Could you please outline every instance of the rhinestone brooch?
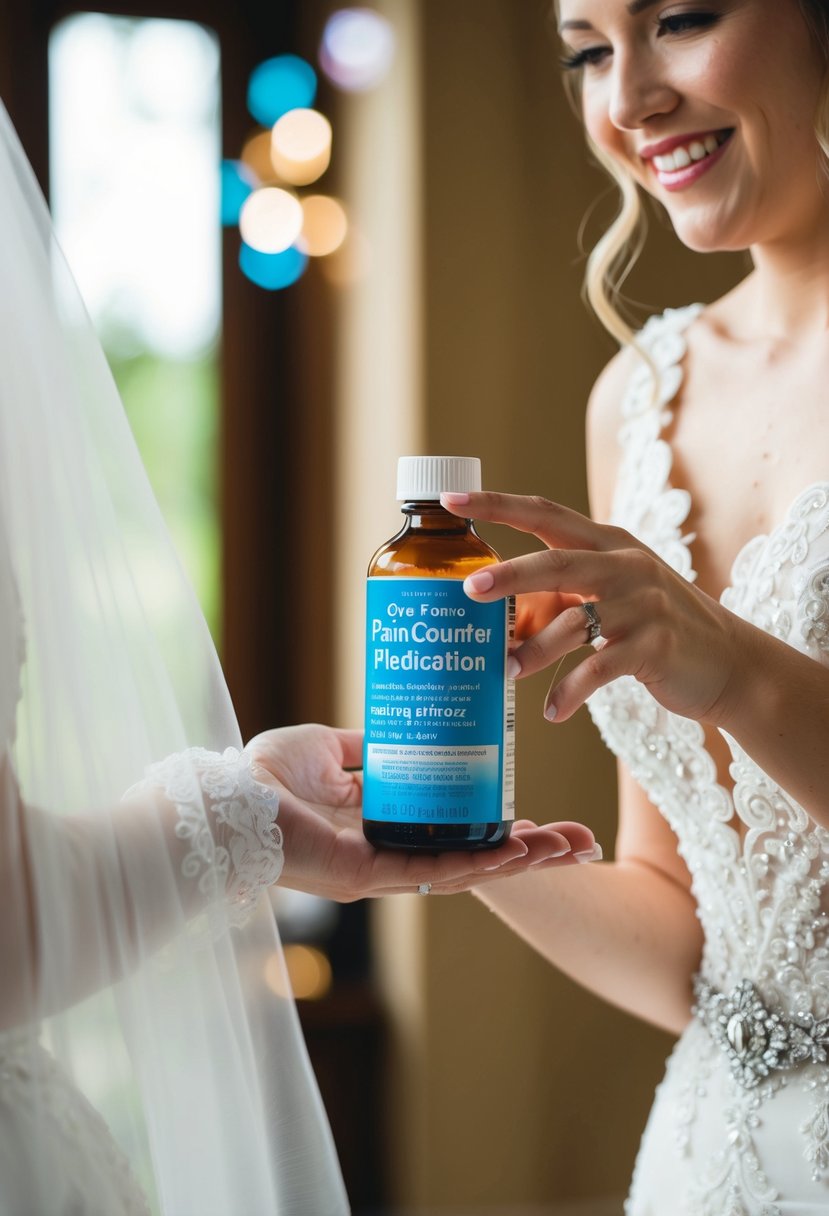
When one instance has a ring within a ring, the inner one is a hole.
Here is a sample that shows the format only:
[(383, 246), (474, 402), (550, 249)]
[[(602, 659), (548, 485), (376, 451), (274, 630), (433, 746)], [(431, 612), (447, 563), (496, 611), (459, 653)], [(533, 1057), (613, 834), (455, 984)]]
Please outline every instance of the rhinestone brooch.
[(695, 1003), (692, 1010), (727, 1056), (734, 1076), (747, 1090), (757, 1086), (774, 1071), (790, 1070), (806, 1063), (826, 1063), (829, 1058), (829, 1019), (820, 1020), (805, 1012), (790, 1017), (767, 1008), (751, 980), (743, 980), (726, 995), (698, 975), (694, 982)]

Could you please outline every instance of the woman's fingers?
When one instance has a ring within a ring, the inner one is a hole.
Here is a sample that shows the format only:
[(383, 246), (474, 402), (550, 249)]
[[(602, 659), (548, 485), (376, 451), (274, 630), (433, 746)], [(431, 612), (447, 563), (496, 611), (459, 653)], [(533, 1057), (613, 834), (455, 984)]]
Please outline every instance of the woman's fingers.
[[(512, 649), (510, 653), (510, 675), (514, 678), (533, 674), (553, 664), (567, 654), (588, 644), (590, 621), (581, 604), (566, 609), (553, 621), (539, 632)], [(603, 614), (600, 619), (603, 632), (606, 628), (610, 637), (612, 612), (607, 611), (607, 622)]]
[(543, 592), (522, 593), (516, 597), (515, 612), (515, 641), (522, 641), (540, 631), (553, 620), (566, 608), (574, 603), (578, 604), (582, 602), (579, 596), (567, 593)]
[(540, 827), (528, 821), (522, 822), (499, 849), (470, 852), (449, 852), (441, 854), (396, 854), (392, 852), (378, 852), (372, 878), (372, 890), (366, 894), (414, 893), (423, 884), (430, 884), (433, 891), (442, 892), (467, 890), (484, 880), (506, 874), (523, 873), (537, 865), (550, 864), (569, 858), (578, 861), (577, 854), (592, 854), (596, 842), (589, 827), (573, 822), (554, 823)]
[[(521, 827), (515, 826), (522, 839), (526, 841), (528, 836), (554, 834), (562, 837), (566, 840), (571, 852), (576, 855), (591, 851), (597, 844), (594, 834), (590, 828), (580, 822), (572, 821), (561, 821), (541, 825), (537, 825), (531, 821), (520, 821)], [(538, 860), (537, 855), (533, 860)]]
[(627, 647), (623, 645), (607, 645), (593, 652), (564, 677), (558, 684), (550, 688), (545, 702), (544, 715), (549, 721), (561, 722), (571, 717), (597, 689), (624, 675), (631, 674), (625, 658)]
[(538, 496), (511, 495), (494, 492), (481, 492), (468, 494), (446, 493), (441, 495), (441, 504), (453, 514), (508, 525), (517, 530), (535, 535), (550, 547), (558, 547), (606, 550), (616, 548), (625, 543), (635, 543), (632, 538), (615, 527), (599, 524), (583, 514)]
[(464, 883), (433, 883), (431, 894), (456, 894), (484, 884), (510, 877), (536, 873), (544, 869), (556, 868), (594, 862), (602, 860), (602, 851), (590, 830), (583, 825), (575, 823), (559, 823), (540, 828), (532, 824), (522, 838), (526, 840), (529, 833), (538, 833), (540, 838), (551, 829), (556, 829), (570, 841), (572, 846), (568, 851), (560, 856), (551, 856), (543, 846), (535, 850), (531, 841), (528, 857), (521, 863), (504, 865), (496, 871), (485, 872)]
[(359, 730), (334, 727), (330, 728), (341, 749), (341, 764), (343, 768), (352, 769), (362, 768), (363, 731)]
[(525, 593), (552, 592), (564, 598), (577, 596), (582, 600), (603, 602), (610, 598), (629, 598), (632, 593), (642, 592), (663, 581), (667, 569), (661, 560), (645, 548), (630, 546), (600, 553), (590, 550), (553, 549), (529, 554), (479, 569), (464, 580), (464, 591), (471, 597), (482, 602), (489, 602), (511, 595), (520, 596)]
[[(563, 722), (595, 691), (625, 674), (634, 677), (669, 711), (701, 721), (716, 715), (737, 666), (744, 662), (734, 641), (737, 630), (745, 631), (745, 624), (716, 601), (705, 595), (665, 561), (621, 528), (598, 524), (573, 511), (543, 499), (489, 493), (467, 494), (442, 494), (443, 506), (457, 514), (503, 523), (540, 537), (550, 549), (478, 569), (463, 582), (466, 593), (475, 600), (489, 602), (509, 596), (545, 594), (555, 619), (540, 621), (533, 637), (524, 632), (511, 653), (508, 673), (513, 676), (540, 670), (590, 641), (597, 645), (594, 653), (583, 660), (548, 696), (546, 716)], [(598, 619), (591, 621), (583, 606), (589, 602)], [(562, 611), (556, 612), (557, 599), (562, 600)], [(581, 599), (581, 611), (572, 598)]]
[(485, 567), (468, 576), (464, 583), (464, 591), (473, 598), (486, 602), (512, 595), (537, 592), (552, 592), (576, 593), (584, 598), (599, 599), (612, 593), (625, 569), (623, 555), (617, 552), (598, 554), (593, 551), (558, 549), (548, 549)]

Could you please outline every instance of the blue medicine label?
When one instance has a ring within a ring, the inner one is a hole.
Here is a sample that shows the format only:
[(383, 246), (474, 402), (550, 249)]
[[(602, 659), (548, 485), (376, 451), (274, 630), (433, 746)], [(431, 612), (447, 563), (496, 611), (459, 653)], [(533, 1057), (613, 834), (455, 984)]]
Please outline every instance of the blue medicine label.
[(461, 824), (498, 821), (514, 818), (513, 778), (514, 682), (505, 678), (510, 606), (504, 600), (488, 604), (475, 603), (465, 595), (460, 579), (373, 577), (367, 582), (366, 693), (366, 725), (364, 759), (364, 818), (403, 823)]

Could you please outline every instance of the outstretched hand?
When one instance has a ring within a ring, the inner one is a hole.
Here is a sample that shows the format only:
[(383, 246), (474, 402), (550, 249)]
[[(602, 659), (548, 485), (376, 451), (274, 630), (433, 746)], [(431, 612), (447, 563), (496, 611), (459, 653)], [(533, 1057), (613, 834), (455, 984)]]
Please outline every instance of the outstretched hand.
[(541, 498), (492, 493), (442, 494), (441, 505), (455, 514), (508, 525), (542, 539), (547, 549), (487, 567), (467, 577), (463, 586), (471, 598), (485, 603), (510, 595), (520, 596), (546, 594), (550, 609), (547, 619), (534, 621), (534, 633), (524, 627), (520, 644), (512, 651), (512, 675), (528, 675), (548, 667), (587, 643), (589, 622), (582, 603), (592, 602), (602, 629), (594, 649), (549, 692), (544, 715), (559, 722), (570, 717), (594, 691), (622, 675), (634, 675), (666, 709), (684, 716), (716, 724), (733, 686), (747, 638), (736, 617), (676, 572), (653, 552), (623, 529), (595, 522), (577, 512)]
[(279, 794), (278, 824), (283, 833), (285, 860), (280, 885), (343, 902), (389, 894), (415, 892), (420, 884), (431, 883), (432, 893), (458, 893), (499, 877), (514, 876), (530, 869), (574, 864), (581, 860), (598, 860), (593, 833), (582, 824), (567, 822), (539, 826), (527, 820), (517, 821), (508, 840), (496, 849), (435, 854), (376, 849), (363, 836), (361, 818), (362, 780), (362, 733), (314, 724), (267, 731), (250, 740), (246, 748), (255, 765), (254, 775), (275, 787)]

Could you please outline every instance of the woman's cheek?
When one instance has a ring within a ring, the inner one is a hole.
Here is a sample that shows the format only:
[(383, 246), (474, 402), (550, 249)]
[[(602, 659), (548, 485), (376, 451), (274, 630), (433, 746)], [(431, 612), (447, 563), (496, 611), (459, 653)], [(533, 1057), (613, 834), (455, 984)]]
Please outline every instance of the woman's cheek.
[(599, 91), (601, 86), (596, 85), (593, 90), (585, 91), (583, 113), (585, 129), (592, 142), (601, 150), (616, 160), (627, 160), (623, 135), (610, 120), (607, 99), (602, 97)]

